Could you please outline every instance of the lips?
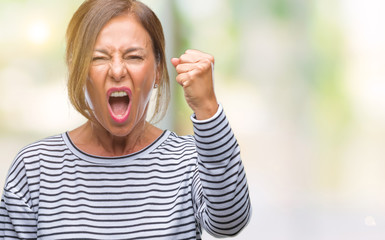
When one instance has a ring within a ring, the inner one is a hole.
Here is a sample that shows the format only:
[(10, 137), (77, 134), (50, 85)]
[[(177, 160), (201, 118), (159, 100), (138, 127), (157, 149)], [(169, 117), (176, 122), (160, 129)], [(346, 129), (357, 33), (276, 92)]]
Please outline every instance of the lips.
[(118, 123), (122, 123), (126, 121), (128, 118), (130, 111), (131, 103), (130, 99), (132, 94), (130, 89), (125, 87), (121, 88), (112, 88), (108, 90), (107, 94), (108, 102), (108, 106), (110, 114), (113, 120)]

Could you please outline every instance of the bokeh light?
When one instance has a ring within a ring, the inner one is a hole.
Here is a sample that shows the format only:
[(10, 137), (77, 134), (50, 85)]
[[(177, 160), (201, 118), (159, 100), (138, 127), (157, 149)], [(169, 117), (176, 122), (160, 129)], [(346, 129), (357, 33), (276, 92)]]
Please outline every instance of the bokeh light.
[[(380, 240), (385, 239), (385, 56), (385, 32), (382, 27), (385, 20), (385, 0), (317, 0), (307, 1), (285, 0), (161, 0), (144, 0), (158, 15), (164, 26), (168, 59), (181, 54), (188, 48), (200, 49), (215, 56), (215, 84), (217, 96), (224, 107), (240, 145), (249, 183), (253, 206), (253, 216), (247, 228), (238, 236), (231, 239), (314, 240), (359, 240), (363, 239)], [(83, 0), (1, 0), (0, 5), (0, 133), (1, 159), (0, 184), (2, 185), (13, 158), (23, 146), (35, 140), (72, 129), (85, 121), (73, 110), (66, 97), (66, 73), (64, 61), (65, 30), (71, 16)], [(180, 135), (192, 133), (189, 116), (191, 112), (183, 99), (183, 94), (178, 85), (173, 85), (173, 96), (168, 116), (160, 125), (171, 129)], [(169, 66), (171, 76), (175, 77), (175, 71)], [(206, 234), (203, 239), (214, 239)]]
[(50, 30), (48, 25), (45, 21), (39, 20), (41, 21), (35, 21), (32, 23), (31, 24), (28, 29), (28, 36), (29, 40), (36, 44), (42, 44), (46, 43), (48, 39), (50, 34)]

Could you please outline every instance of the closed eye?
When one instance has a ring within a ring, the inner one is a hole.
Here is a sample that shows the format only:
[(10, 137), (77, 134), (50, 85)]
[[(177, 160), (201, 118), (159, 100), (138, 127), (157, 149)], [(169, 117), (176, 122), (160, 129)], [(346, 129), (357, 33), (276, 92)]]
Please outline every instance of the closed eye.
[(139, 55), (128, 55), (127, 57), (126, 55), (124, 59), (127, 60), (143, 60), (143, 57)]
[(107, 57), (103, 57), (97, 56), (99, 57), (93, 57), (92, 59), (93, 61), (104, 60), (108, 60), (108, 58)]

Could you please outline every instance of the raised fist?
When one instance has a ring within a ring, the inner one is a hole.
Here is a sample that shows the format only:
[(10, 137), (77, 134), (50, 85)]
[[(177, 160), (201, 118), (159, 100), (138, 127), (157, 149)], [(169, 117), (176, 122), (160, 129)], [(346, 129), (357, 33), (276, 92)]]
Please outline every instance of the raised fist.
[(188, 50), (178, 58), (172, 58), (171, 61), (175, 68), (178, 74), (175, 80), (184, 88), (184, 95), (187, 102), (190, 107), (194, 112), (198, 120), (202, 120), (210, 118), (216, 113), (218, 106), (214, 90), (213, 77), (214, 57), (208, 54), (195, 50)]

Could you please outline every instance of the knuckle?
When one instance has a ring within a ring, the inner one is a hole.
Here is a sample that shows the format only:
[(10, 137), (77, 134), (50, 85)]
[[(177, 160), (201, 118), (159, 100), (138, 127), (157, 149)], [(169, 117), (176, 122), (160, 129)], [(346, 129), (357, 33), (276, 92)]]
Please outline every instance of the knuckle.
[(180, 58), (182, 62), (188, 61), (187, 60), (189, 55), (186, 53), (184, 54), (182, 54)]
[(175, 66), (177, 67), (175, 68), (178, 73), (182, 72), (182, 66), (181, 65), (177, 65), (179, 66)]
[(184, 81), (188, 81), (192, 80), (196, 78), (197, 74), (195, 71), (189, 71), (191, 72), (187, 72), (185, 77), (184, 80)]
[(180, 84), (183, 82), (183, 78), (179, 75), (176, 77), (176, 81)]
[(202, 72), (206, 70), (207, 69), (206, 64), (200, 64), (198, 65), (197, 65), (196, 69), (200, 71), (198, 72)]
[(195, 73), (194, 73), (190, 71), (191, 72), (187, 72), (186, 75), (186, 80), (189, 79), (193, 79), (195, 75)]
[(196, 51), (192, 49), (187, 49), (185, 52), (185, 54), (190, 54)]
[(206, 65), (210, 66), (212, 62), (209, 58), (204, 58), (201, 62), (205, 65)]
[(213, 56), (209, 55), (209, 59), (213, 64), (215, 62), (215, 58)]
[(200, 63), (197, 67), (200, 71), (206, 71), (210, 69), (211, 69), (211, 61), (207, 59), (203, 59), (205, 60), (201, 61), (201, 65)]
[(176, 78), (177, 82), (181, 84), (182, 83), (185, 81), (189, 80), (191, 78), (189, 73), (182, 73), (184, 74), (179, 74)]

